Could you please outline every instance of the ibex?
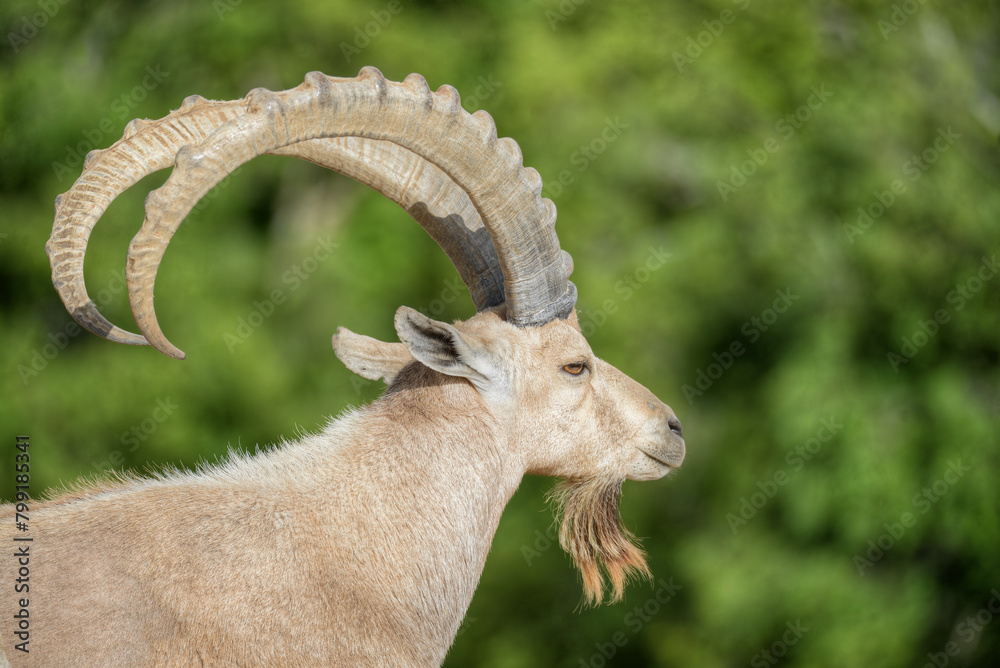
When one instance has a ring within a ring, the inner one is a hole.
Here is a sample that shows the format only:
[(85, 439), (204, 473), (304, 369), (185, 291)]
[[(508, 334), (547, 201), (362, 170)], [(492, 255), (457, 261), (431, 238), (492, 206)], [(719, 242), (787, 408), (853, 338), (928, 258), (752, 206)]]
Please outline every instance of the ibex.
[[(339, 328), (332, 347), (350, 370), (389, 385), (379, 400), (332, 421), (320, 433), (249, 456), (235, 454), (222, 464), (144, 478), (123, 474), (86, 484), (31, 507), (30, 593), (13, 594), (9, 581), (2, 582), (3, 642), (14, 666), (440, 666), (473, 597), (503, 509), (527, 473), (563, 478), (553, 495), (561, 521), (558, 540), (580, 570), (586, 602), (620, 599), (629, 577), (650, 574), (643, 553), (617, 516), (622, 481), (659, 479), (681, 464), (685, 452), (680, 423), (671, 409), (645, 388), (593, 354), (577, 323), (571, 258), (560, 249), (554, 228), (556, 212), (512, 139), (500, 138), (488, 112), (466, 113), (453, 87), (431, 90), (419, 74), (391, 83), (372, 67), (348, 80), (311, 72), (300, 86), (280, 93), (257, 89), (239, 101), (209, 101), (193, 95), (160, 121), (132, 120), (117, 144), (87, 156), (83, 173), (68, 192), (58, 197), (52, 235), (47, 245), (55, 286), (69, 312), (83, 327), (114, 342), (151, 345), (171, 357), (184, 357), (162, 334), (152, 307), (156, 271), (171, 237), (199, 199), (236, 167), (263, 153), (300, 157), (364, 182), (399, 204), (442, 246), (470, 291), (477, 313), (466, 321), (448, 325), (401, 306), (394, 320), (400, 343), (386, 343)], [(141, 336), (115, 327), (98, 312), (84, 286), (83, 261), (91, 229), (113, 199), (145, 175), (173, 165), (169, 180), (146, 199), (146, 220), (128, 248), (127, 293)], [(30, 599), (30, 653), (17, 652), (11, 625), (20, 597)], [(4, 542), (11, 547), (15, 523), (3, 520)]]

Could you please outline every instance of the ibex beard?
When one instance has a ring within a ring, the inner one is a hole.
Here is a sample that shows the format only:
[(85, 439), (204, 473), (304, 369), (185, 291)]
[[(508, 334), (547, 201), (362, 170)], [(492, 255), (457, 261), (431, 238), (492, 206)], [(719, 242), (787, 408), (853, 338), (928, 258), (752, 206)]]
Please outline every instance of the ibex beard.
[(604, 598), (604, 579), (602, 569), (610, 581), (612, 603), (623, 599), (626, 584), (634, 576), (651, 578), (645, 554), (638, 546), (634, 535), (620, 523), (619, 503), (623, 478), (599, 478), (560, 481), (550, 494), (557, 518), (561, 519), (559, 534), (560, 546), (571, 556), (582, 577), (585, 601), (589, 604), (600, 604)]

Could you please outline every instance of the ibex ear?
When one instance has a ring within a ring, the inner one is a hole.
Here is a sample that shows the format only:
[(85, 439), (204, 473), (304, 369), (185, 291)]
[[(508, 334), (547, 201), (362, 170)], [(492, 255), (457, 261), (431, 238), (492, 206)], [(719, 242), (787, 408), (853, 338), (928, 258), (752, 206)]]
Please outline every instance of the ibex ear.
[(400, 339), (417, 361), (445, 375), (467, 378), (481, 391), (491, 388), (498, 379), (498, 367), (494, 354), (490, 352), (481, 338), (471, 334), (463, 334), (451, 325), (434, 320), (410, 308), (403, 306), (398, 309), (394, 319), (395, 327)]
[(391, 383), (402, 368), (414, 360), (403, 343), (388, 343), (366, 336), (357, 334), (340, 326), (332, 340), (334, 350), (337, 356), (349, 370), (369, 380), (383, 379), (387, 385)]

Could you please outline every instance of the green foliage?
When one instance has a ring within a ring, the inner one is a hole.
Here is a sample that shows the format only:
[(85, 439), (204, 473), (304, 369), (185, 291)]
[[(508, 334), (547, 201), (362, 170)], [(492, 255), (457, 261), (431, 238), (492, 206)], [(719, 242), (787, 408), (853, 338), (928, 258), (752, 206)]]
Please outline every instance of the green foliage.
[[(162, 117), (190, 94), (232, 100), (256, 87), (291, 88), (311, 69), (349, 77), (369, 63), (396, 81), (413, 71), (459, 90), (467, 109), (488, 108), (503, 135), (514, 137), (558, 207), (561, 243), (575, 258), (581, 320), (596, 351), (672, 405), (683, 422), (689, 450), (685, 467), (662, 483), (626, 483), (622, 511), (628, 526), (644, 537), (656, 583), (632, 586), (623, 604), (575, 612), (581, 592), (568, 560), (547, 535), (546, 480), (528, 478), (507, 509), (474, 602), (446, 665), (509, 668), (535, 666), (918, 666), (945, 657), (952, 665), (991, 666), (1000, 652), (998, 609), (1000, 362), (998, 176), (1000, 14), (995, 3), (927, 3), (587, 2), (264, 2), (216, 1), (166, 3), (6, 2), (0, 12), (7, 37), (0, 50), (0, 389), (0, 439), (31, 435), (35, 492), (113, 467), (188, 466), (320, 427), (330, 414), (377, 397), (380, 386), (351, 376), (335, 359), (327, 341), (338, 325), (392, 339), (392, 313), (402, 303), (444, 319), (468, 317), (472, 305), (443, 254), (399, 208), (341, 176), (279, 158), (262, 158), (236, 171), (179, 232), (159, 274), (157, 308), (169, 336), (190, 354), (184, 363), (75, 332), (49, 281), (45, 252), (54, 198), (78, 177), (85, 151), (113, 144), (131, 117)], [(125, 248), (141, 221), (144, 195), (166, 177), (158, 173), (117, 200), (94, 233), (86, 270), (91, 294), (106, 293), (105, 313), (120, 325), (132, 322), (121, 282)], [(328, 237), (337, 249), (297, 284), (287, 276)], [(245, 337), (232, 336), (277, 292), (282, 302)], [(13, 450), (0, 454), (0, 493), (11, 498)], [(661, 606), (655, 592), (671, 580), (681, 588)]]

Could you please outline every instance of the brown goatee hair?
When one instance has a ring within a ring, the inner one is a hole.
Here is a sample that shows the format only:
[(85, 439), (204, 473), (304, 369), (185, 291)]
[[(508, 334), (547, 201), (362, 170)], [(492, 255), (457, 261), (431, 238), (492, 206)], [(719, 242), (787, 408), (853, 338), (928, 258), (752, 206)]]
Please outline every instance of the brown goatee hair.
[(644, 552), (638, 547), (635, 535), (621, 525), (619, 517), (619, 502), (623, 480), (596, 479), (563, 480), (551, 491), (549, 497), (555, 508), (557, 521), (561, 518), (559, 537), (560, 546), (571, 556), (582, 576), (585, 602), (589, 606), (602, 603), (605, 598), (604, 575), (610, 582), (609, 603), (622, 600), (626, 584), (632, 579), (640, 576), (651, 579)]

